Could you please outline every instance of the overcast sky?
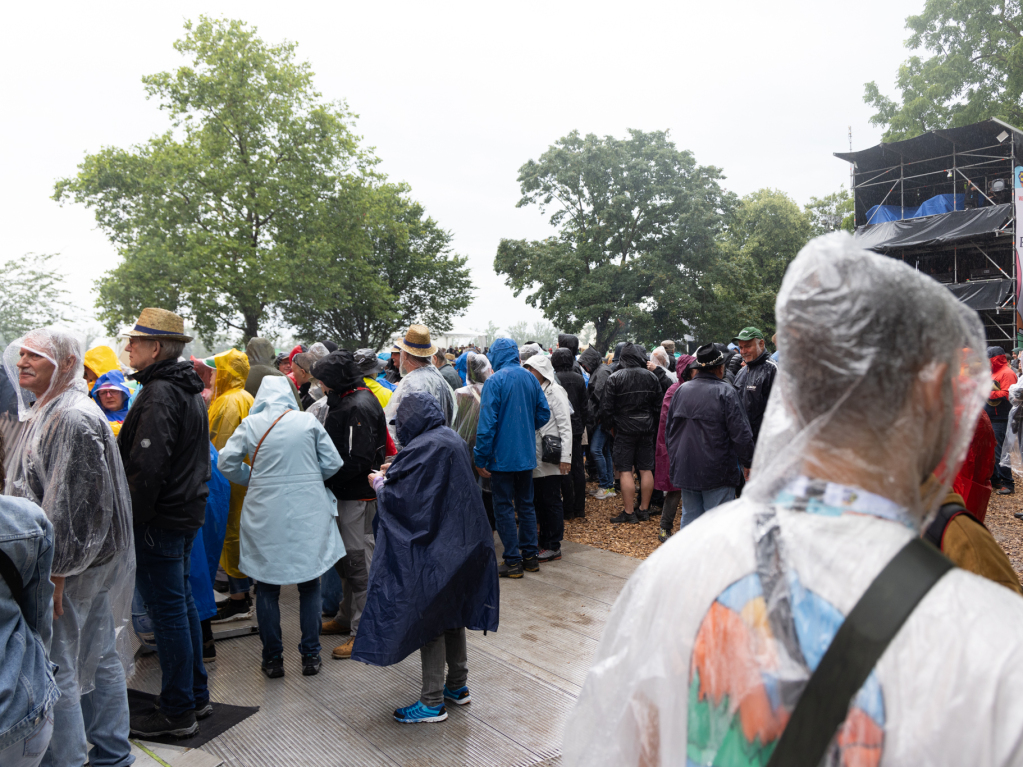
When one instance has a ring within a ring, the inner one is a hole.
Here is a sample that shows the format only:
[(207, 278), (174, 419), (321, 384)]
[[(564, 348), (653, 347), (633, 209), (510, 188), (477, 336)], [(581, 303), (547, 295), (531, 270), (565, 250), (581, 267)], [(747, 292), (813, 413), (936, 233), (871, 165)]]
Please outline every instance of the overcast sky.
[(728, 188), (742, 195), (766, 186), (783, 190), (801, 204), (848, 184), (848, 167), (831, 155), (847, 149), (850, 124), (856, 150), (875, 144), (881, 133), (867, 123), (871, 112), (862, 102), (863, 84), (873, 79), (891, 96), (898, 64), (906, 58), (904, 17), (922, 10), (923, 0), (863, 0), (859, 2), (594, 2), (292, 2), (17, 3), (7, 7), (1, 45), (4, 163), (0, 199), (5, 260), (29, 252), (60, 253), (76, 302), (91, 311), (95, 298), (91, 281), (118, 263), (116, 253), (85, 208), (51, 201), (54, 179), (74, 173), (84, 155), (105, 145), (130, 146), (168, 128), (167, 116), (145, 99), (140, 77), (184, 64), (171, 44), (183, 35), (182, 20), (203, 14), (245, 19), (269, 42), (297, 41), (299, 58), (310, 62), (324, 98), (348, 100), (366, 145), (374, 146), (390, 179), (407, 181), (430, 215), (454, 234), (455, 251), (469, 256), (477, 293), (460, 325), (482, 330), (492, 318), (499, 326), (543, 316), (511, 293), (491, 267), (500, 238), (541, 238), (554, 231), (534, 209), (518, 209), (517, 168), (571, 130), (623, 137), (627, 129), (669, 129), (677, 146), (693, 151), (699, 163), (722, 167)]

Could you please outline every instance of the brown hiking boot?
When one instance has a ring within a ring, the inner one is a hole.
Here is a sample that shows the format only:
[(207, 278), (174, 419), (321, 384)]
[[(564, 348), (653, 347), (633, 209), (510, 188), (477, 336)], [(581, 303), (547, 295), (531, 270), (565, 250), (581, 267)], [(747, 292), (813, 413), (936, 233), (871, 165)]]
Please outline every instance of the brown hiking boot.
[(321, 635), (337, 635), (350, 634), (351, 628), (349, 623), (340, 621), (335, 618), (321, 623)]
[(332, 658), (337, 659), (347, 659), (351, 658), (354, 644), (354, 637), (348, 639), (345, 643), (335, 648), (332, 652)]

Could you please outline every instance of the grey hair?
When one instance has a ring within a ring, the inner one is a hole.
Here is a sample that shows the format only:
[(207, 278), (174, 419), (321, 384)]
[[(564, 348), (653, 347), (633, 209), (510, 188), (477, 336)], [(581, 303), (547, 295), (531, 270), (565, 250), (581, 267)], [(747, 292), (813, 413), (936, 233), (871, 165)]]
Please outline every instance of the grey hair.
[(176, 360), (182, 355), (186, 342), (179, 340), (173, 340), (151, 339), (157, 341), (160, 345), (160, 352), (158, 357), (158, 361), (171, 360)]

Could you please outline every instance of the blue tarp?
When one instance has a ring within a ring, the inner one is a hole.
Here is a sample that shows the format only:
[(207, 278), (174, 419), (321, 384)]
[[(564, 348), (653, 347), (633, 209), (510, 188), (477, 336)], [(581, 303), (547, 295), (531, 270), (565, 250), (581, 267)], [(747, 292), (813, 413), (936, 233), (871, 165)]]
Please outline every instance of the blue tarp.
[(965, 194), (942, 194), (933, 197), (916, 207), (893, 205), (875, 205), (867, 211), (867, 223), (873, 225), (881, 223), (928, 216), (951, 212), (954, 210), (961, 211), (965, 210)]
[(404, 447), (394, 458), (377, 495), (376, 545), (370, 573), (368, 596), (355, 641), (352, 658), (378, 666), (394, 665), (438, 636), (446, 629), (497, 630), (499, 617), (499, 590), (496, 558), (492, 534), (472, 467), (467, 443), (445, 424), (445, 419), (435, 398), (426, 392), (414, 392), (403, 398), (396, 415), (398, 437)]

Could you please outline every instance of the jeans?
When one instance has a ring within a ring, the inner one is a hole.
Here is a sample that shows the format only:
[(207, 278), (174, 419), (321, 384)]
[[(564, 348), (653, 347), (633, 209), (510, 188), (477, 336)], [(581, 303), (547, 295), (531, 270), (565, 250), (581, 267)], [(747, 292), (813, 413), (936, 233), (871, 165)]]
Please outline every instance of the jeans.
[(50, 741), (54, 727), (53, 710), (45, 714), (38, 726), (25, 738), (0, 751), (0, 764), (4, 767), (38, 767), (41, 763)]
[(582, 432), (573, 435), (571, 470), (569, 474), (561, 476), (562, 491), (565, 518), (581, 518), (585, 516), (585, 505), (586, 495), (582, 448)]
[(337, 619), (350, 624), (352, 637), (356, 636), (367, 598), (369, 571), (375, 546), (372, 524), (376, 513), (376, 501), (339, 500), (337, 522), (347, 555), (335, 564), (335, 569), (341, 578), (345, 598), (339, 608)]
[(249, 577), (239, 578), (235, 578), (228, 575), (229, 591), (230, 594), (243, 594), (248, 592), (252, 585), (252, 581)]
[[(677, 510), (681, 497), (681, 491), (669, 491), (664, 494), (664, 500), (662, 508), (660, 523), (660, 528), (670, 532), (673, 528)], [(683, 507), (683, 521), (685, 518), (685, 510)]]
[(539, 548), (554, 551), (560, 550), (564, 532), (563, 505), (561, 495), (562, 475), (553, 475), (533, 479), (535, 510), (539, 527), (538, 542)]
[(136, 585), (146, 604), (152, 621), (162, 674), (160, 708), (168, 717), (176, 717), (194, 708), (204, 706), (209, 700), (206, 671), (202, 661), (202, 630), (189, 583), (190, 554), (195, 531), (167, 530), (148, 525), (136, 525), (134, 530), (137, 567)]
[(344, 596), (342, 584), (340, 576), (334, 568), (330, 568), (320, 577), (320, 586), (322, 606), (322, 612), (324, 615), (335, 616), (338, 612), (340, 604)]
[(598, 425), (591, 437), (590, 446), (591, 455), (594, 457), (597, 468), (599, 486), (604, 490), (614, 487), (614, 469), (613, 465), (610, 434)]
[(707, 511), (735, 499), (735, 487), (720, 487), (703, 491), (681, 490), (681, 498), (683, 506), (683, 515), (680, 525), (680, 529), (690, 524)]
[[(98, 767), (125, 767), (134, 763), (129, 740), (129, 714), (125, 673), (117, 654), (114, 620), (109, 592), (124, 571), (116, 562), (89, 568), (80, 574), (65, 579), (64, 614), (54, 621), (50, 658), (59, 667), (55, 677), (62, 694), (52, 710), (53, 734), (41, 764), (47, 767), (80, 767), (87, 762)], [(96, 664), (91, 691), (80, 695), (79, 676), (81, 663)]]
[(995, 436), (995, 463), (991, 479), (991, 483), (994, 490), (1004, 486), (1014, 491), (1014, 479), (1012, 471), (1010, 467), (1001, 466), (1002, 450), (1008, 428), (1008, 421), (991, 421)]
[[(464, 628), (446, 630), (420, 649), (423, 681), (420, 701), (426, 706), (435, 708), (443, 704), (443, 686), (455, 690), (465, 686), (468, 676), (466, 637)], [(448, 667), (445, 676), (445, 663)]]
[[(283, 654), (283, 648), (279, 599), (281, 586), (259, 581), (256, 585), (256, 605), (259, 633), (263, 647), (262, 657), (265, 662), (273, 657)], [(298, 651), (303, 655), (312, 655), (320, 653), (320, 618), (321, 606), (319, 578), (314, 578), (306, 582), (298, 584), (300, 599), (300, 625), (302, 636)]]
[(538, 556), (537, 526), (533, 498), (532, 470), (516, 472), (492, 472), (491, 481), (495, 518), (500, 539), (504, 548), (503, 557), (506, 564), (510, 566), (519, 564), (523, 557), (532, 558)]

